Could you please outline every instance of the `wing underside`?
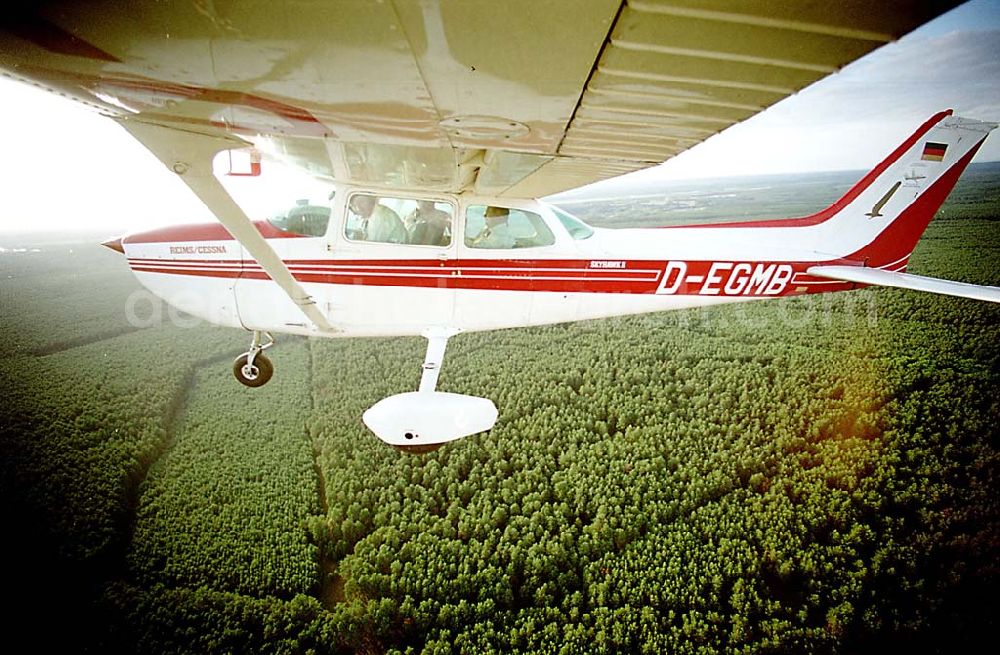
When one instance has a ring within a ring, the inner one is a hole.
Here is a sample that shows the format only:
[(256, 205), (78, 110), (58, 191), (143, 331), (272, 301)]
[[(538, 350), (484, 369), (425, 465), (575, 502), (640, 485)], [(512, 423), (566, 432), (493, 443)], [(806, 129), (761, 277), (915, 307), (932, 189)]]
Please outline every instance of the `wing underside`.
[(508, 0), (504, 2), (409, 0), (366, 2), (265, 1), (124, 3), (102, 1), (44, 3), (7, 11), (0, 19), (0, 68), (8, 75), (78, 99), (123, 122), (146, 123), (215, 138), (236, 136), (323, 179), (391, 187), (537, 197), (657, 164), (769, 106), (917, 26), (957, 3), (913, 0), (773, 3), (765, 0)]

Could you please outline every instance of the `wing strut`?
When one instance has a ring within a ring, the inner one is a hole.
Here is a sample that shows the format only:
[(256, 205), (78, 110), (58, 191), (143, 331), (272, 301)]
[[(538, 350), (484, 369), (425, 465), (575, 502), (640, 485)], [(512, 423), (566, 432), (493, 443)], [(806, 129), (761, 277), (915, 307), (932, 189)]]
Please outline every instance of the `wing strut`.
[(320, 332), (336, 332), (319, 309), (314, 300), (303, 288), (239, 206), (234, 201), (213, 173), (213, 158), (219, 151), (232, 148), (247, 147), (245, 142), (235, 138), (224, 138), (121, 118), (118, 122), (181, 179), (209, 209), (219, 221), (261, 266), (270, 277), (300, 309)]

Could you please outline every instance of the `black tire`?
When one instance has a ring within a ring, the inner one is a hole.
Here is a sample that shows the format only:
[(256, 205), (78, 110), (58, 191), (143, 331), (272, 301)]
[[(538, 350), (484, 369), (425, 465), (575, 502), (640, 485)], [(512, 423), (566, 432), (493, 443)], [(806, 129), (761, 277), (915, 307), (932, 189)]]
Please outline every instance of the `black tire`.
[(248, 359), (248, 354), (244, 353), (235, 360), (233, 367), (233, 371), (234, 375), (239, 382), (245, 386), (254, 388), (262, 386), (270, 380), (273, 374), (273, 366), (269, 359), (260, 352), (254, 357), (253, 364), (253, 368), (257, 372), (253, 375), (249, 375), (245, 374), (244, 369)]

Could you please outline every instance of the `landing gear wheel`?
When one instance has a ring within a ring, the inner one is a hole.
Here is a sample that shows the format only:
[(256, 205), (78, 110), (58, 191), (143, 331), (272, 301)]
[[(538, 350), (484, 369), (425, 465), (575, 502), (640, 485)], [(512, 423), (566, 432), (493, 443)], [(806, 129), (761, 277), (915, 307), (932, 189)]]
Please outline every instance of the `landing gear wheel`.
[(261, 353), (256, 354), (252, 363), (248, 365), (248, 361), (250, 353), (244, 353), (235, 360), (233, 367), (233, 371), (234, 375), (239, 382), (245, 386), (254, 388), (262, 386), (270, 380), (273, 374), (273, 366), (269, 359)]

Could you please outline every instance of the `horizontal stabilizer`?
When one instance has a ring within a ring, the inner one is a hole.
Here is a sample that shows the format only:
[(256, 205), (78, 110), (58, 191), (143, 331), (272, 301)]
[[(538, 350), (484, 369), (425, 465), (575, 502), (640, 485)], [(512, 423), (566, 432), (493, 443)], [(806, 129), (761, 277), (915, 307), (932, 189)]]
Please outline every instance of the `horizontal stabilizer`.
[(807, 269), (807, 273), (814, 276), (863, 284), (916, 290), (959, 297), (995, 302), (1000, 302), (1000, 288), (996, 287), (971, 284), (873, 268), (854, 266), (815, 266)]

